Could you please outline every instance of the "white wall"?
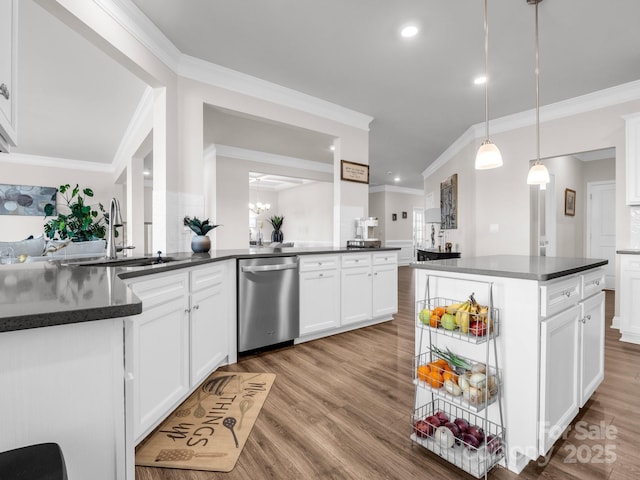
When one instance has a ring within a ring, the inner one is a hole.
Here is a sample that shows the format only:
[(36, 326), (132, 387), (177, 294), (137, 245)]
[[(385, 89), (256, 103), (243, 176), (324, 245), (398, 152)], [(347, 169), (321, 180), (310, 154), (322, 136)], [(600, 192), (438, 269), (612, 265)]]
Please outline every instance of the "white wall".
[[(391, 241), (413, 241), (413, 207), (424, 208), (424, 193), (405, 193), (391, 189), (385, 187), (384, 191), (374, 191), (369, 194), (369, 212), (370, 216), (378, 217), (379, 224), (378, 231), (379, 238), (385, 243)], [(402, 212), (407, 212), (407, 218), (402, 218)], [(392, 216), (395, 212), (397, 220), (393, 221)]]
[(328, 246), (332, 245), (333, 235), (333, 210), (332, 206), (333, 190), (333, 184), (328, 182), (315, 182), (278, 191), (278, 215), (285, 215), (285, 220), (283, 224), (284, 242), (295, 242), (295, 246), (318, 246), (323, 245)]
[[(0, 159), (1, 182), (8, 184), (58, 187), (68, 183), (73, 186), (78, 183), (81, 188), (90, 188), (95, 192), (90, 204), (99, 211), (97, 203), (101, 203), (108, 209), (110, 199), (115, 196), (122, 200), (122, 187), (114, 184), (112, 174), (104, 171), (90, 171), (80, 169), (87, 166), (84, 162), (77, 162), (55, 159), (57, 165), (69, 164), (69, 169), (61, 166), (46, 167), (25, 163), (26, 156), (15, 154), (1, 154)], [(30, 235), (37, 236), (44, 233), (43, 227), (47, 220), (44, 216), (24, 216), (2, 215), (0, 219), (0, 241), (16, 241), (24, 239)]]

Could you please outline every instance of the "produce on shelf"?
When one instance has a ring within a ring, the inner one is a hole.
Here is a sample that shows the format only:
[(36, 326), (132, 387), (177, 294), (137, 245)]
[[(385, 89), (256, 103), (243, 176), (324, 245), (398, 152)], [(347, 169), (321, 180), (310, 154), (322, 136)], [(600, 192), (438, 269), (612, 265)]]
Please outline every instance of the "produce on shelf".
[(466, 301), (461, 303), (452, 303), (446, 306), (435, 306), (433, 310), (423, 309), (419, 312), (419, 319), (424, 325), (428, 325), (433, 328), (437, 328), (441, 327), (450, 331), (458, 330), (462, 333), (477, 336), (477, 337), (486, 335), (487, 331), (493, 332), (493, 325), (489, 315), (489, 307), (478, 304), (474, 297), (473, 292)]
[(419, 312), (419, 316), (418, 314), (420, 320), (423, 324), (428, 325), (430, 324), (430, 319), (432, 315), (431, 310), (427, 309), (423, 309)]

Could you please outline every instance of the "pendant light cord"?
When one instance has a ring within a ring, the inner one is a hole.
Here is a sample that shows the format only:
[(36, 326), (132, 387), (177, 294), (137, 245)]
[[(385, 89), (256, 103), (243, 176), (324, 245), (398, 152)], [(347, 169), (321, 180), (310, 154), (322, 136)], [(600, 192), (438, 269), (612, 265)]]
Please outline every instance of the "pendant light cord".
[(489, 140), (489, 104), (488, 81), (488, 0), (484, 0), (484, 18), (485, 40), (485, 114), (486, 136), (486, 140)]
[(536, 143), (537, 151), (536, 164), (540, 164), (540, 129), (539, 106), (539, 38), (538, 15), (538, 5), (540, 0), (536, 0), (535, 9), (535, 47), (536, 51), (535, 54), (536, 66), (535, 70), (536, 82)]

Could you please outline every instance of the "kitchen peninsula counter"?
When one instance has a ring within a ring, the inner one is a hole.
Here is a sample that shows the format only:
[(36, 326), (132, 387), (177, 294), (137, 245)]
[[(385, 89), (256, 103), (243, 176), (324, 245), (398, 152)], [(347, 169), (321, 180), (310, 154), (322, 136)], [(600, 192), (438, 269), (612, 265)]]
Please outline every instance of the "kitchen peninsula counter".
[(399, 248), (350, 249), (335, 247), (301, 248), (282, 248), (256, 247), (243, 249), (217, 250), (204, 254), (182, 253), (168, 254), (174, 261), (168, 263), (137, 267), (99, 265), (93, 266), (79, 266), (74, 264), (88, 261), (89, 259), (43, 261), (0, 266), (0, 333), (21, 330), (135, 315), (142, 313), (142, 303), (122, 280), (192, 267), (225, 260), (258, 257), (291, 256), (319, 254), (397, 250)]
[[(547, 454), (604, 378), (604, 268), (608, 260), (581, 258), (498, 255), (412, 263), (416, 280), (416, 305), (446, 304), (465, 301), (472, 293), (479, 304), (492, 306), (495, 310), (495, 321), (499, 327), (495, 341), (497, 366), (501, 376), (502, 416), (498, 401), (488, 407), (488, 419), (499, 425), (504, 419), (505, 442), (508, 447), (506, 468), (519, 474), (530, 461)], [(471, 343), (457, 341), (450, 335), (439, 335), (440, 329), (429, 329), (416, 320), (416, 355), (428, 353), (428, 347), (419, 341), (424, 328), (431, 330), (430, 335), (437, 339), (439, 349), (451, 348), (453, 352), (478, 361), (484, 361), (486, 350)], [(429, 402), (431, 397), (418, 390), (416, 408)]]

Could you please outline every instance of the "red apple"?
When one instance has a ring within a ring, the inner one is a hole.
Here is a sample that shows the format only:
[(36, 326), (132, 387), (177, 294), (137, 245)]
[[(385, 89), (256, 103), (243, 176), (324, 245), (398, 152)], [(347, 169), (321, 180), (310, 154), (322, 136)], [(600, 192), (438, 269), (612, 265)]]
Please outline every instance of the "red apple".
[(469, 327), (469, 331), (472, 335), (477, 336), (482, 336), (486, 335), (486, 325), (481, 321), (472, 321)]

